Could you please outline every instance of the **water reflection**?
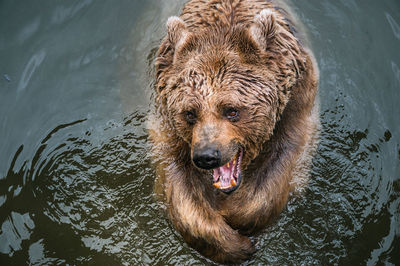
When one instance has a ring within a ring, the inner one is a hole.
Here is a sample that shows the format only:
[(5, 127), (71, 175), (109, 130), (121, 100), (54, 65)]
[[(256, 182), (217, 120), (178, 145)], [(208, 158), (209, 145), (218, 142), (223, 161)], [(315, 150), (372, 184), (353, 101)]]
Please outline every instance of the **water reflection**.
[(22, 214), (15, 212), (11, 212), (10, 216), (5, 220), (1, 226), (0, 243), (0, 252), (4, 254), (9, 254), (11, 257), (15, 251), (18, 251), (22, 249), (22, 241), (30, 239), (31, 232), (35, 226), (33, 221), (30, 217), (28, 213)]

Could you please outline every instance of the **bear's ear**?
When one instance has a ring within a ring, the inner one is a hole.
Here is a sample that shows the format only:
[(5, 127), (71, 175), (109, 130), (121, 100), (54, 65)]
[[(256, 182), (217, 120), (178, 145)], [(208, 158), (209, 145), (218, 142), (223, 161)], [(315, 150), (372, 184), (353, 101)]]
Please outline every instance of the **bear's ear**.
[(176, 52), (183, 45), (189, 36), (189, 31), (188, 31), (184, 22), (182, 19), (176, 16), (173, 16), (168, 19), (167, 24), (167, 37), (170, 44), (175, 50)]
[(254, 19), (253, 25), (249, 28), (250, 35), (257, 44), (261, 50), (267, 50), (268, 44), (272, 42), (277, 33), (279, 25), (276, 21), (276, 16), (274, 11), (270, 9), (263, 9)]
[(185, 23), (180, 17), (173, 16), (168, 19), (166, 26), (167, 26), (167, 35), (160, 46), (155, 63), (156, 67), (157, 89), (159, 93), (166, 87), (168, 78), (166, 76), (166, 72), (177, 60), (179, 52), (182, 50), (192, 35), (187, 29)]

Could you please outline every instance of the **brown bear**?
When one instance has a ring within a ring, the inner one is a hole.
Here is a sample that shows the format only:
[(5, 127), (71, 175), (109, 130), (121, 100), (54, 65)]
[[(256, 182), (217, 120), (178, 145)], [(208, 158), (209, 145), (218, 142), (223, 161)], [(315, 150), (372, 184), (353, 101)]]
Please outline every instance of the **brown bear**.
[(315, 137), (318, 121), (314, 106), (318, 83), (318, 69), (312, 54), (306, 46), (304, 36), (296, 32), (293, 18), (285, 6), (272, 1), (260, 0), (192, 0), (186, 4), (180, 17), (170, 17), (167, 23), (167, 35), (161, 43), (156, 59), (155, 109), (149, 130), (157, 172), (156, 191), (164, 197), (170, 219), (187, 243), (212, 260), (223, 263), (236, 262), (246, 259), (254, 252), (254, 246), (248, 236), (265, 227), (283, 208), (288, 200), (289, 192), (298, 186), (310, 162), (310, 155), (315, 145)]

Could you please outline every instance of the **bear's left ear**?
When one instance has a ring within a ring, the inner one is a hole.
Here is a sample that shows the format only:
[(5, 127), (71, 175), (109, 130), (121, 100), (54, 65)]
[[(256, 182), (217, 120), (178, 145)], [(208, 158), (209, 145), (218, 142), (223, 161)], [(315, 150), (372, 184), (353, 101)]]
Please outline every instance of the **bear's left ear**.
[(262, 51), (263, 50), (267, 50), (268, 46), (274, 39), (278, 31), (279, 25), (276, 21), (276, 16), (274, 11), (270, 9), (264, 9), (256, 16), (255, 16), (253, 24), (249, 30), (250, 35)]

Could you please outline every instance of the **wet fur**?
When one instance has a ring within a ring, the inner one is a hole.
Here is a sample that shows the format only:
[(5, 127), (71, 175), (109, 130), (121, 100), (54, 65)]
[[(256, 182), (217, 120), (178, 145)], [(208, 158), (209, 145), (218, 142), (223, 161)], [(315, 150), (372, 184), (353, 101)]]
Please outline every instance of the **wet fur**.
[[(206, 256), (218, 262), (237, 262), (248, 258), (255, 250), (248, 236), (265, 227), (272, 218), (279, 214), (288, 200), (289, 192), (302, 182), (294, 180), (306, 172), (310, 161), (310, 155), (315, 145), (315, 133), (318, 123), (314, 102), (318, 84), (318, 71), (311, 52), (301, 43), (298, 36), (294, 34), (294, 25), (288, 13), (273, 2), (252, 0), (194, 0), (186, 4), (180, 17), (171, 17), (167, 23), (168, 32), (158, 51), (156, 62), (156, 84), (155, 113), (151, 119), (150, 132), (158, 178), (155, 191), (164, 197), (172, 223), (190, 245)], [(213, 188), (210, 172), (195, 167), (191, 159), (194, 146), (217, 142), (222, 151), (226, 163), (236, 154), (239, 145), (245, 149), (242, 166), (243, 172), (243, 182), (236, 191), (228, 195)], [(220, 112), (230, 105), (240, 110), (240, 120), (232, 122), (224, 118)], [(195, 110), (198, 114), (196, 123), (190, 126), (185, 119), (185, 112)]]

